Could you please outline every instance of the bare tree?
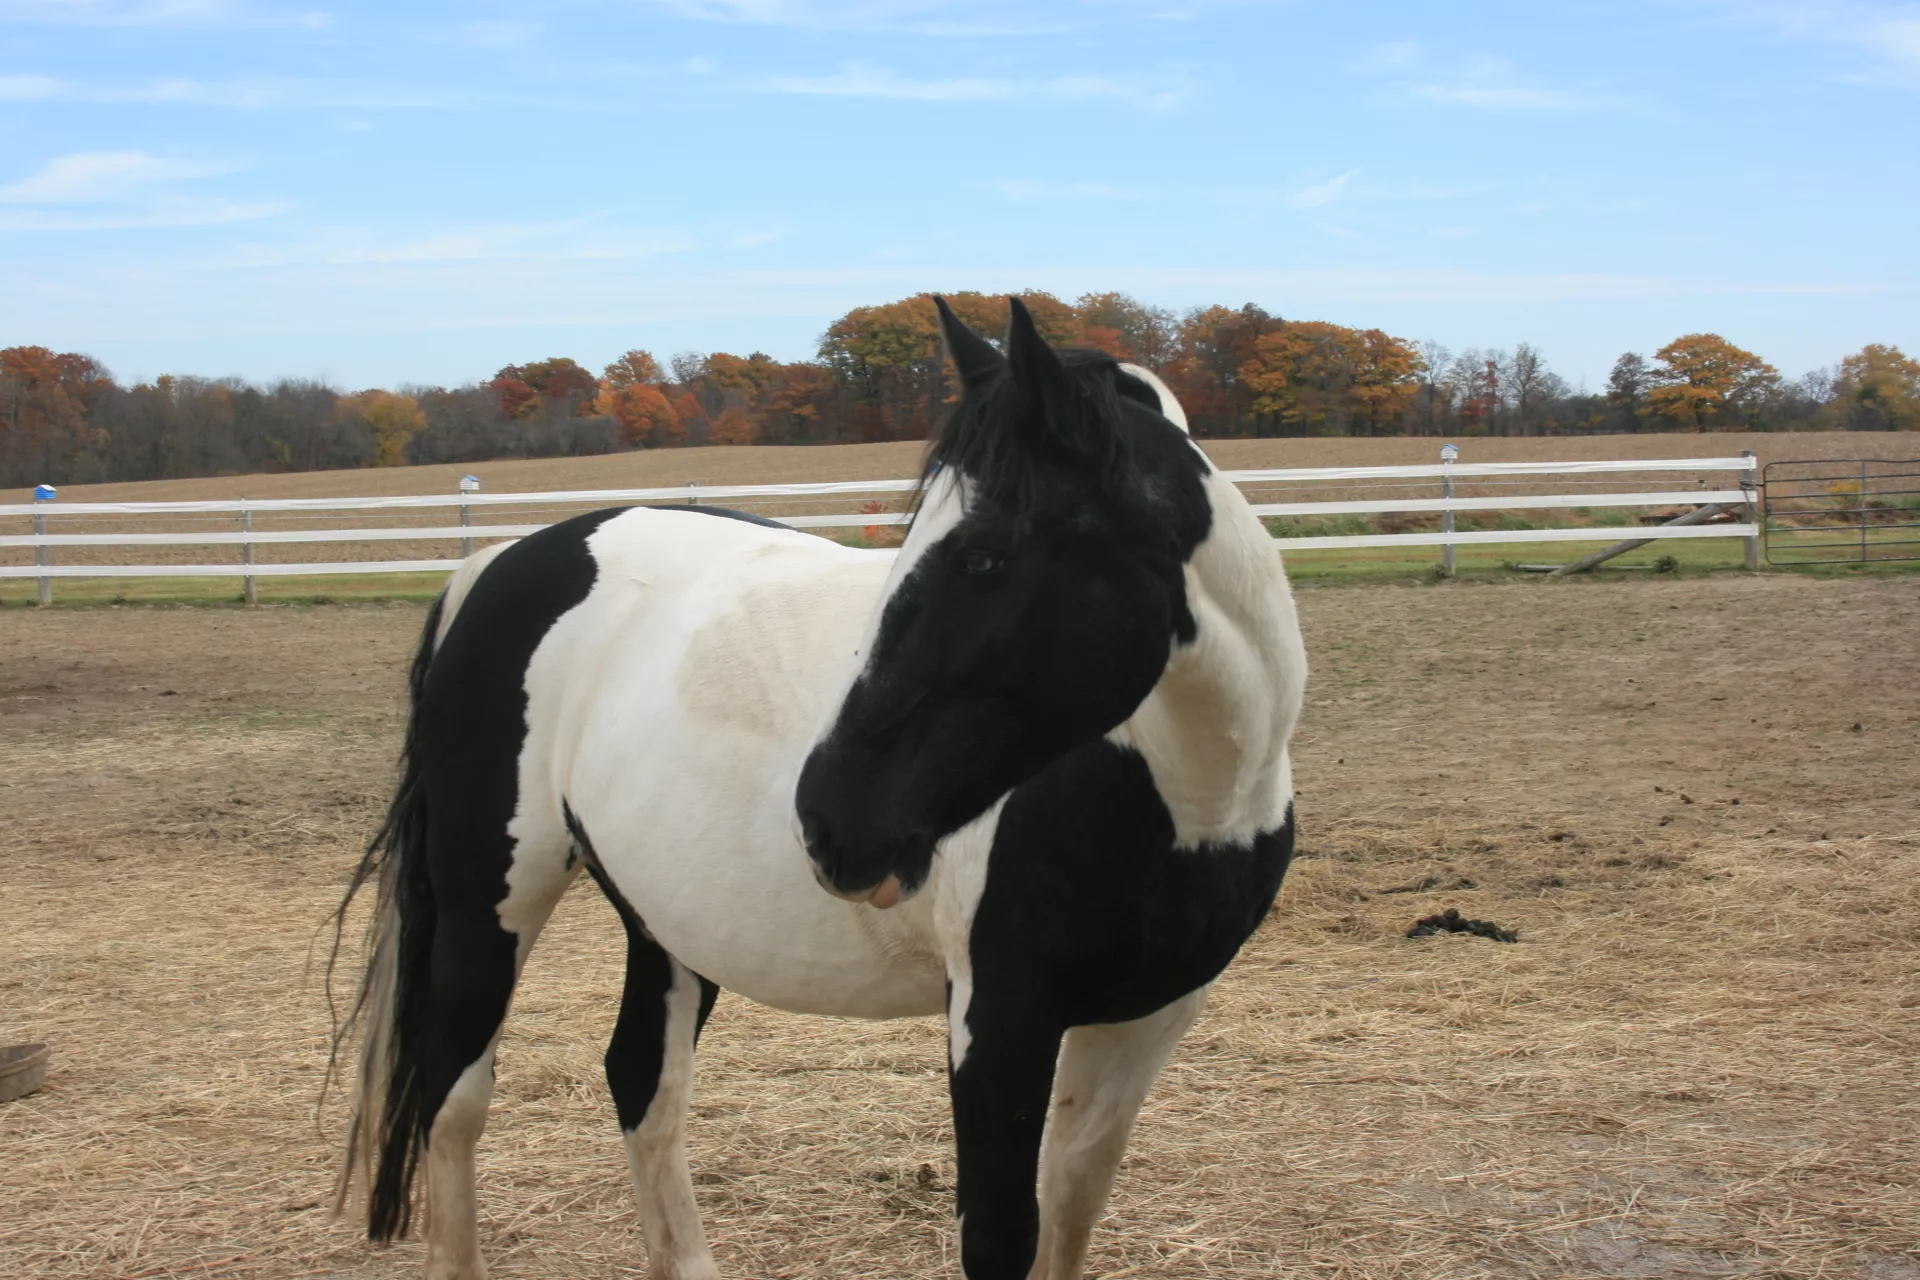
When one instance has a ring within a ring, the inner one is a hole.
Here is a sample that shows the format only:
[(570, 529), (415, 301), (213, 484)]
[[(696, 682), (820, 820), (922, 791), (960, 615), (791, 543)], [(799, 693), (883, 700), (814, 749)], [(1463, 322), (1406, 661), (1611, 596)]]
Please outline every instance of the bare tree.
[(675, 383), (687, 386), (695, 383), (705, 376), (707, 369), (707, 355), (697, 351), (682, 351), (673, 355), (669, 361)]
[(1420, 429), (1427, 435), (1440, 435), (1444, 421), (1451, 413), (1455, 387), (1451, 379), (1452, 352), (1437, 340), (1429, 339), (1420, 343), (1417, 349), (1423, 366), (1422, 380), (1414, 411), (1409, 417), (1420, 425)]
[(1553, 383), (1560, 381), (1547, 369), (1544, 358), (1536, 348), (1524, 342), (1517, 345), (1500, 374), (1503, 389), (1513, 408), (1514, 434), (1525, 436), (1533, 434), (1541, 411), (1550, 397)]

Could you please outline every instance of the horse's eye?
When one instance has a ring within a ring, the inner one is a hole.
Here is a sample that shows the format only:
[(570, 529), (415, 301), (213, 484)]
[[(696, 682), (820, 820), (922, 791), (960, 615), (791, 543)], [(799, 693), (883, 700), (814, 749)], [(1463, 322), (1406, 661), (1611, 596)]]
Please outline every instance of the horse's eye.
[(1004, 563), (1004, 558), (987, 551), (973, 550), (967, 552), (963, 564), (963, 569), (966, 574), (974, 576), (984, 576), (997, 571)]

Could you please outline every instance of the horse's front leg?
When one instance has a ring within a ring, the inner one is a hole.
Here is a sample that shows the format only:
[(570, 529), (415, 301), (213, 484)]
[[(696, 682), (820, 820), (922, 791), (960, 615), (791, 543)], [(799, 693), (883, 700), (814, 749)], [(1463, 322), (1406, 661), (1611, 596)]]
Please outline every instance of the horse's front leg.
[(957, 1198), (963, 1271), (968, 1280), (1026, 1280), (1034, 1264), (1041, 1217), (1035, 1191), (1041, 1141), (1063, 1028), (1025, 1011), (969, 1002), (963, 988), (957, 988), (958, 998), (950, 1001), (950, 1089), (956, 1137), (958, 1172)]
[(1151, 1087), (1176, 1046), (1204, 1007), (1208, 989), (1202, 988), (1150, 1015), (1133, 1022), (1075, 1027), (1068, 1032), (1058, 1065), (1053, 1106), (1041, 1156), (1041, 1237), (1030, 1280), (1082, 1280), (1091, 1232), (1103, 1213), (1137, 1115)]

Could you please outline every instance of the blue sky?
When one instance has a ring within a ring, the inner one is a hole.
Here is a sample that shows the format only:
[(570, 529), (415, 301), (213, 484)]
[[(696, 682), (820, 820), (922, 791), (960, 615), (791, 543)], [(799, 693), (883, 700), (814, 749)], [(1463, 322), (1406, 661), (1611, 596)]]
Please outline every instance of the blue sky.
[(825, 324), (851, 306), (930, 289), (1122, 290), (1167, 307), (1254, 301), (1287, 318), (1335, 320), (1462, 347), (1535, 342), (1566, 377), (1598, 386), (1615, 356), (1697, 330), (1718, 331), (1794, 375), (1877, 340), (1920, 351), (1920, 5), (1689, 0), (1431, 4), (1317, 0), (1101, 0), (1044, 4), (989, 0), (674, 0), (483, 5), (225, 0), (0, 0), (0, 341), (90, 351), (128, 380), (165, 373), (322, 376), (343, 387), (472, 381), (509, 362), (566, 354), (596, 367), (630, 346), (810, 356)]

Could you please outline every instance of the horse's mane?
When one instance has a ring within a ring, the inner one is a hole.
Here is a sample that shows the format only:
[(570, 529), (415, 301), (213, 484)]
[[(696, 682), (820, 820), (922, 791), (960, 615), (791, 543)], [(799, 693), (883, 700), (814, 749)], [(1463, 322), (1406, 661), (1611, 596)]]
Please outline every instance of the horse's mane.
[(1023, 412), (1010, 374), (1004, 371), (985, 384), (968, 390), (928, 449), (917, 493), (922, 500), (937, 471), (955, 467), (973, 481), (979, 492), (1018, 518), (1032, 511), (1040, 498), (1033, 485), (1043, 469), (1035, 465), (1047, 456), (1076, 459), (1076, 467), (1091, 470), (1104, 497), (1118, 494), (1136, 482), (1136, 428), (1122, 399), (1137, 399), (1122, 392), (1120, 361), (1103, 351), (1060, 347), (1056, 352), (1069, 374), (1073, 394), (1067, 403), (1051, 405), (1045, 436), (1017, 418)]

